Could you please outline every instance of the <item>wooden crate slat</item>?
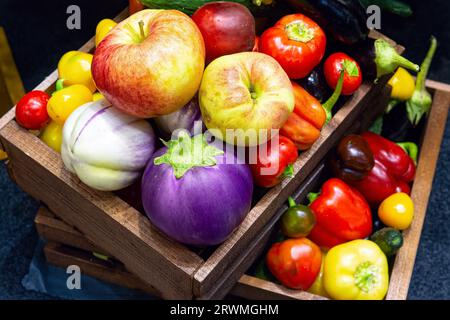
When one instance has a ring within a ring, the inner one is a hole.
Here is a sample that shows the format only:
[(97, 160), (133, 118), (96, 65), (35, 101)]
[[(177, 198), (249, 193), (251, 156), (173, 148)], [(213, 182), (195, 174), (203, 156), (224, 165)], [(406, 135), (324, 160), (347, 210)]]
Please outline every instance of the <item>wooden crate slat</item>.
[(44, 200), (51, 210), (60, 214), (63, 219), (79, 229), (84, 231), (90, 240), (101, 245), (127, 265), (127, 268), (148, 282), (167, 289), (167, 297), (191, 297), (192, 293), (190, 289), (193, 275), (203, 261), (199, 257), (183, 246), (168, 239), (156, 230), (146, 218), (119, 198), (110, 193), (99, 192), (87, 187), (71, 174), (65, 170), (60, 156), (44, 144), (36, 137), (30, 134), (12, 121), (0, 131), (8, 154), (10, 158), (15, 180), (28, 193), (38, 199)]
[(397, 255), (395, 261), (391, 275), (396, 280), (390, 285), (387, 297), (388, 300), (405, 300), (407, 297), (409, 286), (413, 271), (416, 255), (426, 214), (429, 197), (432, 187), (433, 181), (445, 128), (450, 104), (450, 91), (437, 91), (433, 99), (433, 104), (426, 127), (424, 141), (421, 147), (419, 160), (411, 196), (414, 203), (414, 219), (410, 228), (404, 232), (404, 245)]
[(106, 262), (96, 258), (88, 253), (68, 247), (63, 246), (60, 244), (49, 242), (44, 246), (44, 254), (48, 263), (62, 268), (66, 268), (71, 265), (77, 265), (80, 269), (82, 273), (109, 283), (111, 283), (128, 288), (142, 291), (154, 296), (158, 296), (162, 294), (154, 288), (146, 285), (138, 278), (129, 272), (120, 265)]
[(379, 81), (378, 85), (373, 87), (367, 82), (353, 95), (341, 110), (334, 116), (332, 120), (322, 131), (321, 136), (311, 149), (301, 154), (299, 158), (294, 165), (294, 177), (283, 181), (281, 185), (273, 188), (257, 203), (237, 230), (224, 244), (220, 246), (198, 271), (194, 278), (194, 295), (199, 296), (207, 294), (208, 289), (213, 287), (213, 285), (229, 267), (229, 261), (233, 260), (245, 250), (249, 242), (254, 236), (268, 222), (275, 212), (307, 177), (332, 147), (356, 121), (358, 117), (363, 117), (364, 111), (370, 110), (373, 103), (382, 93), (389, 78), (385, 77)]

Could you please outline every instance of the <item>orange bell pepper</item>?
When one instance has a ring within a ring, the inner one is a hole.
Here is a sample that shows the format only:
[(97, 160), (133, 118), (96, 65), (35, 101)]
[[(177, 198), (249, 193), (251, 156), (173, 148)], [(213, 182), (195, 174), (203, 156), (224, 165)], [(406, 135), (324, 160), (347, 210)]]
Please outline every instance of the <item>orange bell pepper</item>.
[(341, 75), (335, 91), (328, 101), (322, 105), (317, 99), (296, 83), (292, 81), (295, 99), (295, 106), (293, 112), (280, 131), (281, 135), (288, 137), (293, 141), (299, 150), (307, 150), (315, 143), (320, 136), (323, 126), (331, 120), (332, 116), (331, 110), (338, 100), (342, 91), (343, 79), (343, 71)]

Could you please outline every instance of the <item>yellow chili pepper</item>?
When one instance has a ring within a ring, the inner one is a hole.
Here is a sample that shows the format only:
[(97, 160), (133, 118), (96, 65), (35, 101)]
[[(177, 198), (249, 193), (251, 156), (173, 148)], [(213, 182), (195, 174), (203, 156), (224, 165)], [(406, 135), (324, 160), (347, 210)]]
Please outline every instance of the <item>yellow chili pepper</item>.
[(414, 92), (415, 88), (415, 81), (411, 74), (408, 71), (401, 67), (400, 66), (391, 79), (389, 80), (388, 84), (392, 87), (391, 98), (398, 100), (403, 101), (409, 100), (412, 96)]
[(43, 130), (40, 136), (40, 139), (46, 144), (54, 150), (60, 154), (62, 142), (62, 137), (63, 125), (57, 123), (53, 121), (51, 121)]
[(59, 78), (63, 80), (64, 86), (68, 86), (76, 84), (80, 84), (86, 86), (93, 94), (96, 90), (96, 86), (93, 79), (91, 69), (93, 55), (88, 53), (77, 51), (70, 51), (63, 55), (58, 64), (58, 68)]
[(314, 282), (307, 292), (324, 297), (329, 297), (329, 296), (325, 289), (324, 284), (323, 278), (324, 270), (324, 265), (327, 253), (323, 251), (322, 252), (322, 261), (321, 268), (319, 274)]
[(389, 197), (384, 200), (381, 204), (378, 210), (378, 214), (381, 221), (387, 226), (400, 230), (404, 230), (410, 227), (414, 216), (414, 205), (412, 200), (408, 194), (404, 193), (395, 193)]
[(97, 92), (93, 94), (93, 101), (97, 101), (105, 98), (104, 97), (104, 96), (99, 92)]
[(99, 44), (106, 36), (117, 24), (116, 22), (110, 19), (102, 19), (98, 24), (96, 28), (96, 33), (95, 42), (96, 48)]
[(324, 287), (329, 296), (334, 299), (345, 300), (382, 300), (385, 296), (387, 292), (389, 284), (388, 264), (386, 256), (374, 242), (367, 240), (356, 240), (333, 247), (326, 256), (324, 267)]
[(92, 102), (93, 96), (90, 90), (86, 87), (79, 84), (70, 86), (55, 92), (48, 102), (47, 107), (47, 111), (51, 119), (62, 126), (66, 120), (70, 115), (73, 111), (82, 105), (87, 103)]

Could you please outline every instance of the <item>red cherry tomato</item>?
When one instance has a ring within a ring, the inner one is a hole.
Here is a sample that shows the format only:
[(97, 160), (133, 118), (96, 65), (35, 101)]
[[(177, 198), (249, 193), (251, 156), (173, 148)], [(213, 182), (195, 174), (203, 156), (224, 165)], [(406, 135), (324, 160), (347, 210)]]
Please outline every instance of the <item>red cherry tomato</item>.
[[(286, 177), (292, 176), (293, 172), (292, 164), (295, 162), (298, 157), (298, 152), (296, 146), (290, 139), (280, 135), (278, 136), (279, 142), (277, 147), (274, 143), (275, 139), (268, 142), (268, 143), (258, 147), (257, 162), (256, 164), (250, 164), (251, 169), (255, 183), (259, 186), (268, 188), (279, 184)], [(267, 148), (266, 151), (261, 151), (261, 148)]]
[(336, 88), (342, 69), (345, 71), (344, 76), (344, 80), (342, 94), (345, 95), (351, 95), (361, 86), (363, 78), (361, 69), (358, 63), (352, 58), (346, 54), (340, 52), (332, 54), (328, 57), (324, 64), (324, 71), (326, 80), (328, 84), (332, 89)]
[(290, 239), (273, 245), (266, 256), (266, 261), (269, 271), (285, 286), (294, 289), (307, 290), (311, 287), (319, 274), (321, 268), (322, 258), (322, 254), (320, 248), (307, 238), (301, 238), (297, 239)]
[(30, 130), (39, 130), (43, 128), (49, 121), (49, 117), (47, 111), (47, 103), (51, 96), (42, 91), (31, 91), (24, 96), (18, 103), (16, 107), (16, 119), (19, 124), (23, 127)]
[(269, 55), (277, 60), (291, 79), (298, 79), (306, 77), (321, 61), (324, 56), (326, 47), (326, 36), (322, 29), (312, 20), (302, 14), (294, 14), (283, 17), (275, 25), (264, 32), (261, 37), (259, 47), (259, 51)]

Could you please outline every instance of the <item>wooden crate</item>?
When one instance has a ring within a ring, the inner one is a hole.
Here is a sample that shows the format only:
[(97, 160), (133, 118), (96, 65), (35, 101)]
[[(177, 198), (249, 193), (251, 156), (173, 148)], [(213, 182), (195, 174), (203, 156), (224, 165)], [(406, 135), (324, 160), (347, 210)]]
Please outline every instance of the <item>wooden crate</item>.
[[(434, 102), (430, 113), (422, 140), (416, 177), (412, 189), (412, 197), (415, 204), (415, 217), (411, 228), (404, 232), (405, 245), (395, 258), (390, 277), (390, 285), (386, 300), (402, 300), (406, 299), (422, 228), (426, 212), (428, 200), (431, 189), (450, 104), (450, 86), (432, 81), (427, 82), (430, 90), (434, 91)], [(107, 253), (93, 244), (80, 232), (59, 219), (47, 209), (43, 207), (39, 211), (35, 220), (38, 233), (45, 239), (49, 241), (45, 248), (45, 255), (48, 262), (55, 265), (63, 267), (73, 264), (78, 264), (83, 272), (106, 281), (127, 287), (142, 290), (153, 295), (158, 295), (154, 288), (143, 285), (141, 280), (126, 270), (120, 262), (111, 257), (107, 262), (97, 258), (91, 253), (100, 252)], [(231, 291), (234, 296), (250, 299), (283, 299), (320, 300), (325, 298), (305, 292), (288, 289), (278, 284), (263, 280), (247, 275), (243, 275)], [(329, 174), (322, 163), (294, 194), (297, 201), (303, 201), (309, 192), (317, 190)], [(261, 238), (266, 242), (273, 228), (274, 223), (270, 223), (262, 232)], [(366, 127), (365, 123), (362, 127), (358, 125), (347, 131), (350, 133)], [(278, 217), (288, 207), (284, 206), (277, 213)]]
[[(0, 147), (9, 154), (8, 170), (12, 179), (26, 192), (42, 202), (68, 224), (77, 228), (93, 243), (95, 243), (122, 262), (128, 270), (137, 276), (147, 285), (155, 288), (162, 297), (170, 299), (177, 298), (183, 299), (200, 298), (206, 299), (223, 297), (251, 264), (263, 247), (262, 230), (275, 220), (278, 209), (309, 175), (334, 144), (358, 121), (367, 121), (371, 113), (378, 112), (373, 103), (388, 95), (382, 93), (387, 81), (386, 76), (376, 84), (365, 82), (336, 114), (333, 119), (323, 130), (320, 138), (309, 151), (302, 153), (294, 167), (294, 176), (268, 191), (255, 205), (238, 229), (221, 245), (207, 252), (199, 253), (173, 241), (158, 231), (147, 218), (114, 194), (94, 190), (81, 183), (79, 179), (64, 169), (61, 157), (36, 137), (19, 126), (14, 119), (14, 108), (0, 120)], [(55, 71), (35, 89), (53, 92), (58, 75)], [(94, 49), (94, 38), (79, 50), (88, 52)], [(116, 18), (117, 22), (127, 16), (126, 10)]]

